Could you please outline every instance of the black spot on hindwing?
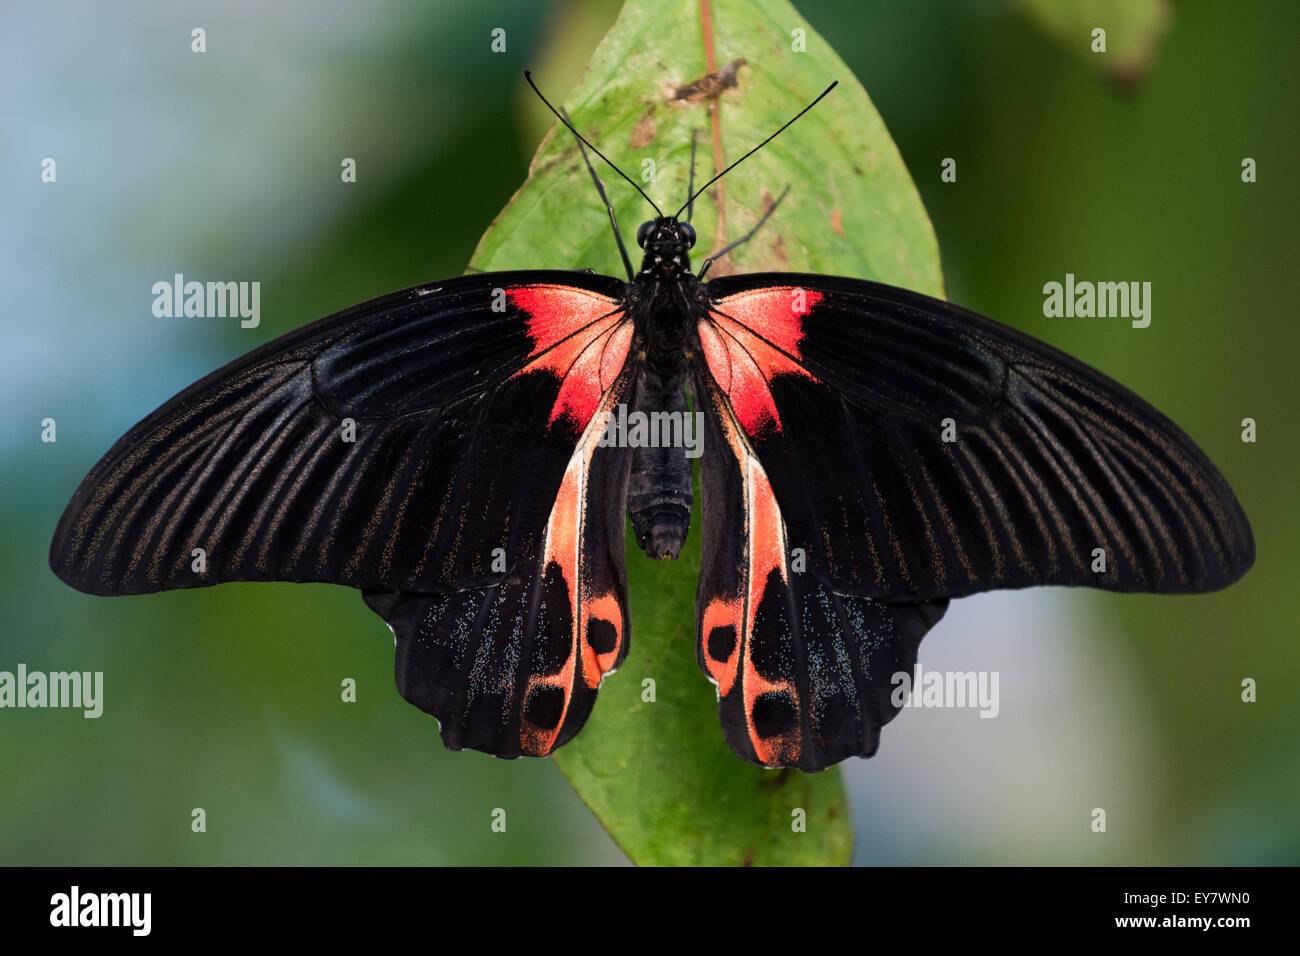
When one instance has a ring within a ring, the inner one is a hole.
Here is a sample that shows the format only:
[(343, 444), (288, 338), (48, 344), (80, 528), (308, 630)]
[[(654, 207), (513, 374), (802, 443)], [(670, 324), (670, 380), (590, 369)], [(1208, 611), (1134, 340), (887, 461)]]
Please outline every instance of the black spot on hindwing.
[(792, 698), (784, 692), (768, 692), (760, 695), (755, 699), (751, 715), (756, 733), (763, 738), (779, 737), (795, 727), (798, 717), (797, 708)]
[(612, 622), (599, 618), (592, 618), (588, 621), (587, 630), (587, 642), (597, 654), (602, 655), (607, 654), (615, 650), (618, 644), (618, 633)]
[(724, 662), (729, 659), (736, 646), (736, 628), (732, 625), (712, 627), (708, 637), (708, 651), (711, 658), (719, 662)]
[(546, 685), (534, 689), (530, 694), (525, 706), (524, 719), (537, 726), (549, 730), (554, 729), (559, 723), (563, 714), (565, 697), (563, 689), (553, 685)]

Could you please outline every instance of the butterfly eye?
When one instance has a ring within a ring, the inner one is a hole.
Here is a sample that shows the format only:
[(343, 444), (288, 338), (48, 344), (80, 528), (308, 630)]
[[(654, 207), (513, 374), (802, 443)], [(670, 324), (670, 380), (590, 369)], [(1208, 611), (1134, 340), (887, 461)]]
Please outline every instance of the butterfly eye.
[(654, 229), (655, 223), (652, 221), (648, 221), (641, 224), (637, 232), (636, 240), (639, 247), (644, 248), (646, 243)]
[(692, 226), (688, 223), (678, 223), (679, 236), (686, 242), (688, 248), (693, 247), (696, 241), (696, 233)]

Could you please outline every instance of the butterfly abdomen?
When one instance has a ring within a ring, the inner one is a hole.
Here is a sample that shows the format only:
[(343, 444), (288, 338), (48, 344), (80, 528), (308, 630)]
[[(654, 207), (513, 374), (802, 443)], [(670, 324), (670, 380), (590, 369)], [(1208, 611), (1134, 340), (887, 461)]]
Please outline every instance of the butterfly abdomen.
[(642, 370), (635, 394), (634, 407), (629, 410), (623, 436), (633, 455), (628, 487), (627, 506), (638, 545), (653, 559), (676, 558), (685, 540), (689, 526), (692, 504), (692, 454), (697, 453), (702, 436), (696, 428), (686, 401), (682, 375), (663, 375), (647, 367)]

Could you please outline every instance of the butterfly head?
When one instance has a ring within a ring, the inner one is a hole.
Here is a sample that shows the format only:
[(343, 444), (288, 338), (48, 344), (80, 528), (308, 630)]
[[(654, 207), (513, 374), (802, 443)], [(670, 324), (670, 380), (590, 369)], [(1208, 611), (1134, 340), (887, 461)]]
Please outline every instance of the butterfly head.
[(689, 252), (696, 240), (696, 234), (692, 226), (673, 217), (660, 217), (640, 224), (636, 237), (638, 245), (645, 251), (641, 271), (643, 275), (668, 275), (690, 271)]

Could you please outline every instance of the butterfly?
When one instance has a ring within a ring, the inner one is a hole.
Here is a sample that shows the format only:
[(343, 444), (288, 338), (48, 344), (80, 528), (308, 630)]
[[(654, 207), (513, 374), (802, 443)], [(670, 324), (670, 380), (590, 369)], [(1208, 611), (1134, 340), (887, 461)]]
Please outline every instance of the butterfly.
[[(1231, 584), (1254, 563), (1251, 527), (1225, 479), (1185, 433), (1141, 398), (1079, 361), (1016, 330), (944, 301), (876, 282), (827, 275), (768, 273), (705, 278), (710, 264), (753, 232), (691, 269), (694, 198), (824, 98), (833, 87), (699, 190), (669, 216), (620, 171), (657, 211), (635, 234), (643, 262), (634, 270), (588, 149), (610, 162), (551, 107), (573, 134), (608, 211), (628, 278), (559, 270), (471, 274), (384, 295), (270, 341), (184, 390), (129, 431), (90, 471), (57, 524), (50, 566), (69, 585), (95, 595), (133, 594), (238, 581), (332, 582), (356, 588), (394, 632), (396, 686), (408, 701), (437, 718), (444, 745), (508, 757), (548, 755), (579, 733), (603, 682), (628, 656), (630, 619), (624, 558), (625, 514), (649, 558), (675, 558), (687, 537), (693, 501), (689, 424), (699, 420), (702, 559), (696, 602), (696, 659), (716, 688), (722, 731), (735, 754), (758, 765), (816, 771), (876, 751), (882, 726), (895, 716), (892, 675), (912, 672), (921, 638), (944, 616), (949, 600), (989, 589), (1052, 585), (1168, 593), (1209, 591)], [(619, 426), (634, 414), (666, 426), (667, 441), (619, 439)]]

